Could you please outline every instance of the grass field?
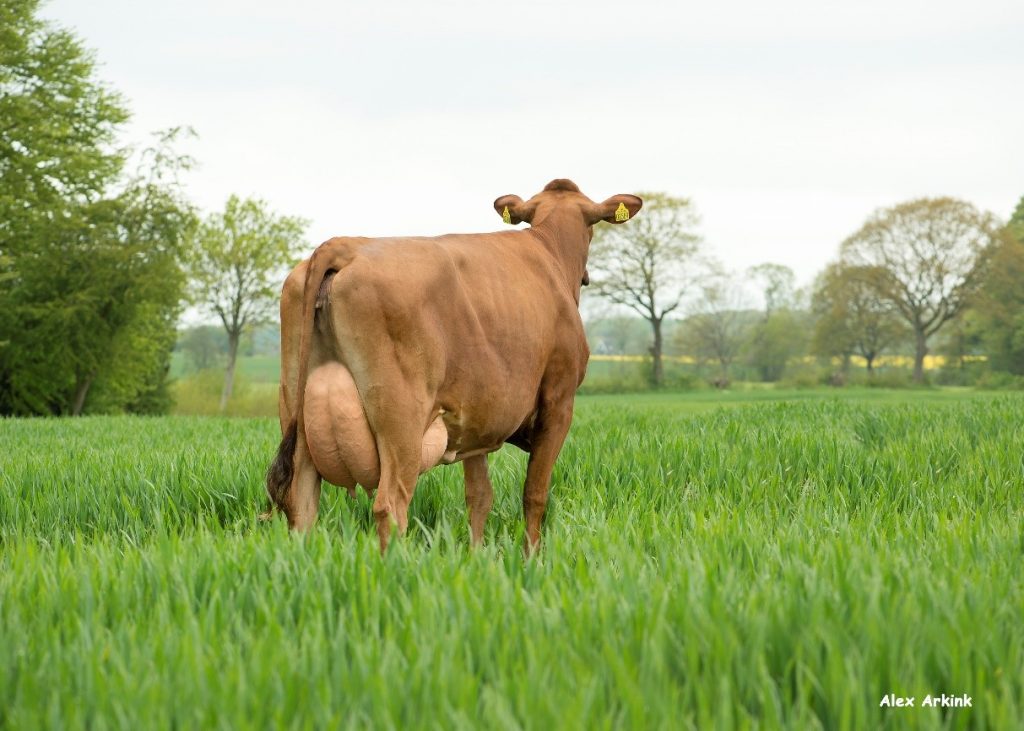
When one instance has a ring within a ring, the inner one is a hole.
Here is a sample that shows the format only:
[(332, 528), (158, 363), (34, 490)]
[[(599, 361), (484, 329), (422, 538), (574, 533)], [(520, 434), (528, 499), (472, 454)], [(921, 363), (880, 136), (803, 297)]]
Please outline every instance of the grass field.
[[(136, 418), (0, 421), (0, 728), (469, 728), (1021, 728), (1024, 711), (1024, 397), (947, 391), (843, 391), (840, 397), (810, 391), (580, 398), (576, 421), (556, 471), (541, 556), (523, 559), (520, 489), (525, 457), (509, 447), (491, 458), (496, 497), (484, 548), (470, 552), (458, 467), (440, 468), (423, 477), (411, 510), (411, 533), (380, 558), (368, 500), (326, 489), (319, 526), (305, 538), (290, 535), (280, 521), (259, 524), (263, 472), (277, 443), (277, 425), (271, 419)], [(921, 708), (925, 694), (970, 694), (971, 709)], [(914, 709), (879, 708), (885, 693), (917, 697)]]

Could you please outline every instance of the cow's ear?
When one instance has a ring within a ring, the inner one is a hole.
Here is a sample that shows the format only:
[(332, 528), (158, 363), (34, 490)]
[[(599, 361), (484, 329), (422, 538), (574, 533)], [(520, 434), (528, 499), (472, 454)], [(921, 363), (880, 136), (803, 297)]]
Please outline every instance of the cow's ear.
[(519, 196), (513, 195), (506, 195), (500, 197), (494, 201), (494, 208), (506, 224), (515, 225), (524, 221), (528, 223), (531, 222), (533, 214), (533, 207), (523, 201)]
[(613, 224), (626, 222), (636, 215), (642, 207), (642, 201), (638, 196), (627, 194), (617, 194), (600, 203), (594, 204), (587, 210), (588, 225), (592, 225), (602, 220)]

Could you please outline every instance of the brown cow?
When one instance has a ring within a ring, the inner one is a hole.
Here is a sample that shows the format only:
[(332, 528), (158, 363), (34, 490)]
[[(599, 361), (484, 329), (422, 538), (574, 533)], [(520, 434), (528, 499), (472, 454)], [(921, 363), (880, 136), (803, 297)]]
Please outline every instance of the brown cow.
[(634, 195), (616, 195), (601, 203), (592, 202), (569, 180), (554, 180), (527, 202), (512, 194), (498, 198), (493, 205), (507, 223), (529, 222), (531, 228), (497, 233), (398, 238), (334, 238), (324, 243), (286, 279), (282, 300), (282, 365), (280, 411), (283, 439), (267, 479), (267, 493), (295, 529), (305, 529), (316, 520), (322, 478), (354, 491), (356, 484), (376, 493), (373, 506), (382, 551), (388, 543), (392, 522), (405, 532), (408, 508), (419, 474), (436, 465), (462, 461), (473, 543), (480, 542), (492, 499), (486, 456), (508, 442), (530, 453), (523, 497), (528, 551), (538, 544), (552, 470), (570, 426), (575, 392), (584, 378), (589, 352), (577, 306), (595, 222), (623, 223), (639, 211), (643, 202)]

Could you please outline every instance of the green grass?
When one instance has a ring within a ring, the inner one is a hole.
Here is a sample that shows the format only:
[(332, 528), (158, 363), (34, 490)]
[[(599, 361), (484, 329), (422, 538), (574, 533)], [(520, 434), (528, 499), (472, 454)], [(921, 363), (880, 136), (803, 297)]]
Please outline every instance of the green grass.
[[(540, 557), (523, 560), (520, 493), (525, 457), (509, 447), (491, 458), (496, 500), (483, 550), (470, 551), (458, 467), (438, 468), (422, 478), (412, 508), (410, 534), (380, 558), (367, 497), (353, 501), (327, 485), (319, 525), (306, 537), (290, 535), (280, 521), (259, 524), (263, 471), (277, 443), (276, 424), (270, 419), (120, 418), (0, 421), (0, 728), (477, 728), (1018, 728), (1024, 716), (1024, 455), (1024, 398), (943, 391), (843, 391), (844, 399), (803, 397), (809, 392), (755, 392), (720, 394), (580, 398), (572, 434), (558, 464)], [(889, 692), (923, 698), (926, 693), (970, 694), (973, 709), (882, 709), (878, 702)]]

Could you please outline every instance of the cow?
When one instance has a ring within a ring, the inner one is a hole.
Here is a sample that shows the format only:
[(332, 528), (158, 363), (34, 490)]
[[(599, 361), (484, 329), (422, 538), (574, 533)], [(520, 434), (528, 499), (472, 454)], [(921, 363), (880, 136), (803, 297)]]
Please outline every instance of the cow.
[(636, 215), (643, 205), (639, 197), (622, 193), (595, 204), (570, 180), (556, 179), (527, 201), (510, 194), (495, 199), (494, 208), (507, 224), (529, 223), (529, 228), (492, 233), (392, 238), (332, 238), (322, 244), (286, 278), (281, 301), (282, 364), (279, 409), (283, 437), (266, 479), (271, 505), (283, 511), (291, 528), (304, 531), (316, 520), (322, 479), (353, 491), (358, 484), (371, 494), (381, 551), (386, 550), (394, 523), (402, 534), (419, 474), (439, 464), (462, 462), (472, 544), (480, 543), (493, 498), (486, 457), (508, 442), (530, 453), (523, 495), (527, 554), (538, 547), (553, 467), (571, 425), (575, 392), (585, 376), (589, 351), (578, 307), (595, 223), (621, 224)]

